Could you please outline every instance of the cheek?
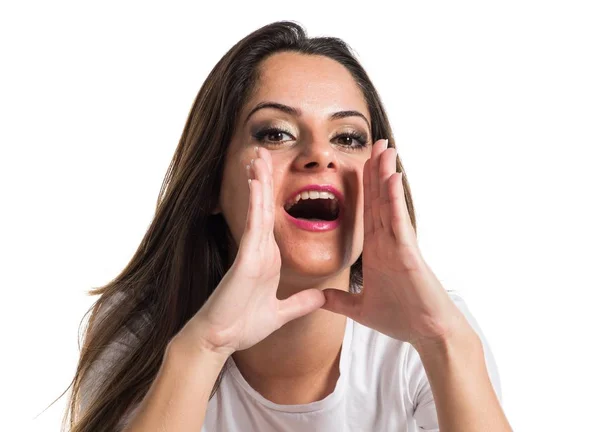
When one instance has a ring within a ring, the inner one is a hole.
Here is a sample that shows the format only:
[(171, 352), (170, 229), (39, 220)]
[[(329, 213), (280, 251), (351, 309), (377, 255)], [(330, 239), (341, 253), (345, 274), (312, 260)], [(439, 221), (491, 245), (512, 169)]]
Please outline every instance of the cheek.
[(276, 212), (277, 210), (277, 206), (280, 206), (287, 198), (284, 194), (283, 188), (283, 184), (285, 181), (285, 177), (283, 172), (285, 168), (279, 168), (275, 164), (273, 168), (272, 181), (272, 187), (273, 199)]
[(356, 219), (362, 219), (363, 211), (364, 200), (363, 179), (363, 163), (358, 162), (353, 165), (350, 177), (348, 175), (348, 182), (346, 185), (349, 191), (352, 191), (352, 200), (351, 204), (354, 208)]
[(356, 214), (355, 233), (355, 242), (361, 245), (361, 250), (364, 234), (364, 199), (363, 170), (363, 165), (357, 170), (356, 205), (355, 210)]
[(357, 193), (357, 197), (355, 213), (355, 235), (362, 238), (363, 234), (364, 226), (364, 219), (363, 221), (364, 213), (364, 195), (361, 187)]
[(356, 259), (362, 248), (363, 244), (364, 230), (363, 216), (364, 212), (363, 174), (364, 162), (354, 160), (352, 164), (348, 164), (344, 177), (344, 188), (347, 194), (347, 206), (346, 210), (350, 212), (347, 216), (346, 221), (347, 222), (345, 236), (347, 244), (351, 245), (352, 257)]
[(364, 190), (363, 181), (364, 181), (362, 169), (357, 173), (358, 181), (358, 202), (361, 207), (364, 202)]

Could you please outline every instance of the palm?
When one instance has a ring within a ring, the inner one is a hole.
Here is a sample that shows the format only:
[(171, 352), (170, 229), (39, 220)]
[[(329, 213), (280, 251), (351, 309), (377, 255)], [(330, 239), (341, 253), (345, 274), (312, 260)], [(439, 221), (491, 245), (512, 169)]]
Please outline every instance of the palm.
[[(362, 260), (363, 264), (363, 284), (361, 312), (360, 319), (363, 324), (390, 336), (397, 335), (399, 330), (397, 324), (398, 315), (405, 315), (411, 312), (411, 308), (406, 308), (406, 303), (411, 300), (404, 295), (405, 291), (397, 289), (398, 285), (406, 285), (405, 280), (410, 277), (411, 269), (417, 265), (418, 251), (408, 245), (399, 245), (382, 228), (365, 236)], [(410, 336), (407, 331), (403, 331), (403, 340), (409, 340)]]
[(325, 299), (321, 291), (317, 289), (309, 289), (295, 294), (284, 300), (279, 300), (276, 295), (279, 284), (281, 265), (281, 254), (274, 237), (274, 211), (272, 181), (272, 161), (268, 150), (256, 147), (257, 156), (252, 171), (248, 171), (250, 179), (249, 204), (245, 230), (241, 238), (235, 261), (201, 309), (192, 319), (187, 333), (204, 340), (208, 340), (210, 345), (218, 347), (229, 353), (251, 347), (288, 322), (320, 308)]
[[(402, 333), (402, 338), (409, 340), (411, 336), (407, 330), (398, 328), (398, 315), (402, 315), (407, 319), (412, 309), (405, 307), (410, 300), (404, 289), (398, 289), (399, 285), (406, 288), (412, 270), (419, 268), (420, 260), (414, 230), (393, 229), (391, 225), (392, 215), (399, 213), (393, 206), (400, 204), (390, 197), (390, 181), (388, 180), (386, 187), (382, 187), (371, 177), (370, 160), (365, 169), (364, 193), (365, 199), (363, 262), (363, 282), (361, 318), (364, 324), (390, 336)], [(389, 156), (393, 152), (388, 152), (381, 163), (390, 167), (395, 165)], [(401, 175), (391, 181), (401, 182)]]
[(364, 242), (362, 259), (363, 267), (363, 288), (361, 294), (351, 294), (338, 290), (325, 290), (327, 301), (324, 308), (338, 313), (342, 313), (365, 325), (391, 337), (413, 343), (423, 339), (436, 339), (448, 331), (448, 323), (454, 323), (460, 313), (421, 256), (406, 204), (401, 174), (396, 172), (396, 149), (385, 149), (379, 141), (374, 146), (371, 158), (366, 162), (363, 175), (364, 182)]

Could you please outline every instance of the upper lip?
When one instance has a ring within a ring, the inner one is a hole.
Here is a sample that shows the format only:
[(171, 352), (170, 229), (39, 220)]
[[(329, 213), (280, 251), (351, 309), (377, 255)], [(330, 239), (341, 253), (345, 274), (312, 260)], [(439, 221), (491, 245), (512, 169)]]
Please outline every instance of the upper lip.
[(310, 184), (302, 187), (297, 190), (290, 195), (284, 204), (293, 202), (296, 196), (304, 191), (318, 191), (329, 192), (333, 194), (336, 198), (340, 207), (342, 207), (344, 199), (343, 194), (334, 186), (330, 184)]

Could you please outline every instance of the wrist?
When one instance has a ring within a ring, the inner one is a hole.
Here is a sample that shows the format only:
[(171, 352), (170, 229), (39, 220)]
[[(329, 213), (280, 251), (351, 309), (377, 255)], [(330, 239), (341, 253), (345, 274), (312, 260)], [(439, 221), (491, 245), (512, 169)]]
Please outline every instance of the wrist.
[(474, 350), (483, 349), (481, 341), (478, 335), (465, 320), (464, 323), (448, 333), (437, 338), (420, 339), (412, 345), (422, 358), (447, 358), (451, 352), (470, 352)]
[(233, 352), (232, 350), (215, 346), (213, 344), (209, 343), (207, 339), (201, 336), (185, 333), (185, 328), (174, 337), (169, 344), (168, 351), (179, 357), (185, 357), (194, 360), (198, 358), (208, 359), (214, 363), (223, 365), (227, 359)]

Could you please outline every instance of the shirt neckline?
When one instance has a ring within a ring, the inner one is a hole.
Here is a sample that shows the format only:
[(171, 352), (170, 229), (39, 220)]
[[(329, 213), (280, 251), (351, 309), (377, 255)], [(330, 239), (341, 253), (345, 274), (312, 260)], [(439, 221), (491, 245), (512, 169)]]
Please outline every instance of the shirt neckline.
[(347, 317), (346, 320), (344, 336), (341, 351), (339, 367), (340, 373), (333, 392), (325, 397), (324, 399), (306, 404), (285, 405), (275, 403), (267, 399), (249, 385), (237, 367), (232, 357), (228, 358), (226, 363), (227, 367), (226, 370), (234, 377), (234, 382), (256, 401), (267, 408), (278, 411), (292, 413), (306, 413), (329, 409), (335, 405), (342, 397), (345, 391), (347, 385), (348, 373), (350, 369), (351, 351), (354, 327), (351, 319)]

